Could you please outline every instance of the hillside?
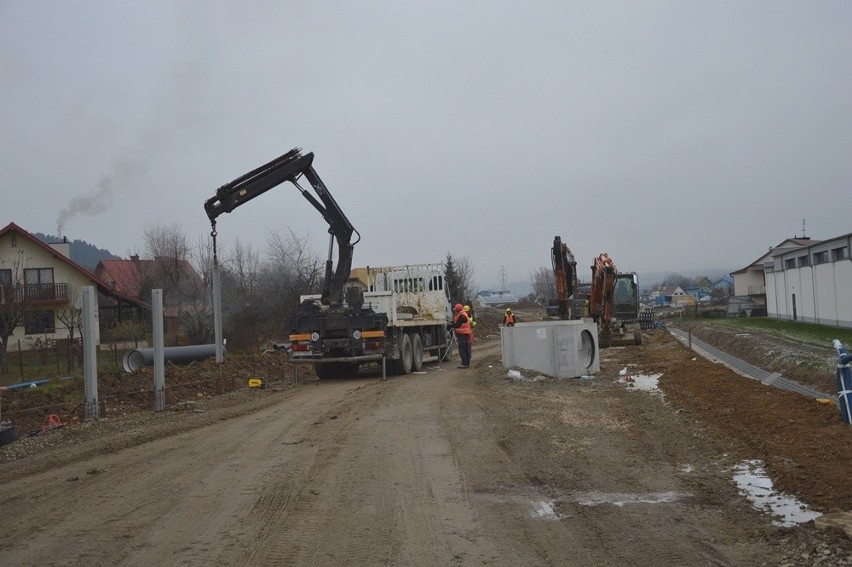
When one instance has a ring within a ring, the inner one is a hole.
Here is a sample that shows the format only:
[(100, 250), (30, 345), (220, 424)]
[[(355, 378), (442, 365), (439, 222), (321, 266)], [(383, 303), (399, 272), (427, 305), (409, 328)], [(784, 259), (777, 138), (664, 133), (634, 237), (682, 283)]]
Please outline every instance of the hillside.
[[(121, 259), (121, 257), (113, 254), (109, 251), (105, 249), (101, 249), (87, 242), (77, 239), (70, 242), (71, 260), (93, 272), (100, 260), (109, 259)], [(61, 238), (53, 235), (48, 235), (38, 232), (30, 233), (43, 242), (48, 243), (55, 243), (61, 241)]]

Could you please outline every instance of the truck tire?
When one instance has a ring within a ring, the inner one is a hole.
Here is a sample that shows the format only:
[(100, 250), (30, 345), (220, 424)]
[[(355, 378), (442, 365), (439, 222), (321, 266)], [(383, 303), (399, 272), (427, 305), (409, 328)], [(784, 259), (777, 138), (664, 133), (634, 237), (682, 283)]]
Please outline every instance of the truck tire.
[(335, 371), (334, 364), (330, 363), (326, 363), (322, 364), (318, 363), (314, 363), (314, 370), (316, 375), (318, 379), (330, 379), (335, 377)]
[(358, 363), (338, 362), (331, 362), (322, 364), (318, 363), (314, 364), (315, 373), (319, 379), (349, 378), (355, 376), (358, 372), (359, 367)]
[(401, 337), (400, 346), (400, 358), (393, 361), (393, 365), (394, 373), (400, 375), (406, 375), (411, 373), (413, 360), (411, 339), (408, 334), (403, 333)]
[(417, 372), (421, 371), (423, 364), (423, 349), (421, 337), (419, 333), (414, 333), (411, 335), (412, 343), (412, 369)]

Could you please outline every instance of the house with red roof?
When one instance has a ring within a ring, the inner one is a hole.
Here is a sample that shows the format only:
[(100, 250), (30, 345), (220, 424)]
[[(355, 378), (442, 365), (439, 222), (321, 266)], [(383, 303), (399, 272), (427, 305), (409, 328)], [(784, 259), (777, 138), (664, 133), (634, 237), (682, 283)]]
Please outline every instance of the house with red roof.
[(205, 283), (188, 260), (162, 257), (151, 259), (140, 259), (138, 255), (134, 255), (127, 259), (100, 260), (95, 270), (95, 275), (118, 293), (128, 297), (134, 297), (141, 301), (150, 300), (151, 289), (163, 289), (164, 321), (166, 341), (168, 345), (197, 344), (210, 340), (209, 334), (212, 312)]

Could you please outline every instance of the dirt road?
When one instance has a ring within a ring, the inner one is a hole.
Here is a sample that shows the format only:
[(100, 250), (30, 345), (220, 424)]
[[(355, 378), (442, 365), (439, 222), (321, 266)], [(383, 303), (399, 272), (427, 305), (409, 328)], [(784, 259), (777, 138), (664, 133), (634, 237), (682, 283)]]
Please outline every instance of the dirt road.
[[(730, 467), (741, 457), (720, 444), (716, 433), (659, 392), (644, 392), (618, 379), (618, 370), (638, 357), (628, 348), (608, 349), (604, 354), (601, 373), (592, 380), (506, 379), (496, 340), (477, 341), (472, 369), (457, 369), (455, 362), (425, 366), (425, 373), (381, 381), (377, 373), (349, 380), (313, 382), (290, 388), (244, 391), (240, 399), (165, 423), (171, 416), (156, 414), (136, 429), (115, 434), (73, 438), (34, 457), (0, 464), (0, 562), (4, 565), (524, 565), (787, 565), (846, 564), (847, 543), (834, 539), (818, 550), (811, 530), (774, 527), (770, 517), (753, 509), (731, 480)], [(693, 356), (665, 334), (649, 340), (687, 362)]]

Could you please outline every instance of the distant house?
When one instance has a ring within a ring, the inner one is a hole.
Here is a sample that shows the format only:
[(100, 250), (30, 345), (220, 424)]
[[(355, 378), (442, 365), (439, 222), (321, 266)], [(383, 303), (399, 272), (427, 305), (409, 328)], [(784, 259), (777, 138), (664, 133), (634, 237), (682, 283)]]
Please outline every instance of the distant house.
[(691, 305), (695, 303), (695, 298), (680, 287), (676, 287), (671, 296), (671, 304), (680, 306), (687, 305)]
[(766, 288), (766, 307), (768, 316), (786, 320), (801, 321), (848, 328), (852, 327), (852, 259), (849, 254), (852, 243), (852, 233), (822, 241), (811, 241), (794, 248), (776, 248), (763, 266)]
[[(94, 273), (114, 290), (126, 296), (134, 297), (141, 301), (148, 299), (142, 296), (150, 293), (152, 289), (163, 289), (165, 335), (169, 343), (178, 344), (197, 343), (210, 337), (196, 336), (199, 332), (192, 329), (188, 322), (210, 327), (202, 321), (213, 313), (207, 299), (205, 284), (188, 261), (170, 258), (140, 259), (138, 255), (132, 255), (130, 259), (108, 260), (100, 260)], [(206, 334), (205, 330), (201, 329), (200, 334)]]
[(733, 292), (733, 285), (734, 279), (730, 276), (723, 276), (711, 284), (710, 289), (713, 290), (721, 290), (725, 292), (730, 296)]
[[(101, 331), (116, 322), (137, 318), (150, 309), (146, 303), (119, 291), (85, 268), (71, 260), (68, 240), (46, 244), (13, 222), (0, 230), (0, 308), (14, 309), (17, 305), (25, 309), (21, 326), (16, 327), (9, 339), (23, 350), (31, 348), (36, 340), (64, 340), (70, 338), (70, 331), (80, 324), (79, 317), (72, 314), (81, 307), (82, 287), (91, 286), (96, 289), (97, 297), (98, 343)], [(75, 330), (75, 338), (80, 338), (79, 328)]]
[(710, 289), (705, 287), (692, 287), (684, 289), (685, 293), (692, 298), (691, 304), (695, 302), (706, 302), (710, 300)]
[(664, 285), (659, 287), (656, 291), (651, 294), (657, 306), (662, 306), (676, 304), (685, 304), (689, 301), (686, 293), (680, 286)]
[(733, 297), (739, 305), (746, 301), (753, 306), (753, 314), (765, 314), (767, 302), (766, 297), (766, 283), (764, 267), (767, 263), (771, 263), (774, 254), (800, 248), (815, 243), (809, 237), (786, 239), (762, 255), (745, 267), (730, 274), (733, 279)]
[(485, 290), (478, 293), (476, 297), (476, 301), (479, 306), (497, 307), (507, 305), (512, 305), (517, 304), (519, 300), (515, 295), (508, 291), (501, 291)]

